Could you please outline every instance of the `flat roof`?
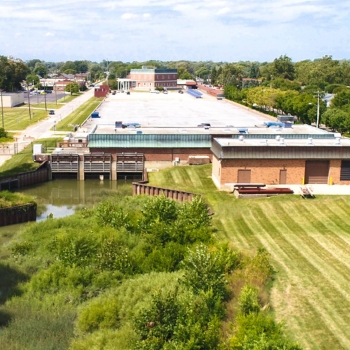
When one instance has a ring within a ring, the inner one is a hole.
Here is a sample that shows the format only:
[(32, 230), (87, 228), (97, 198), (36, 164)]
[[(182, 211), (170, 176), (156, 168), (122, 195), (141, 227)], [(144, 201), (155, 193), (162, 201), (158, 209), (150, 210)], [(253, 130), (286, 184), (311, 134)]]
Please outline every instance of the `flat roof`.
[[(259, 135), (263, 136), (266, 135), (270, 135), (269, 139), (279, 135), (282, 137), (289, 138), (294, 135), (298, 135), (306, 138), (312, 135), (316, 138), (330, 137), (333, 138), (339, 134), (337, 134), (328, 132), (309, 125), (295, 125), (291, 128), (275, 128), (271, 127), (267, 128), (263, 123), (259, 125), (242, 127), (226, 126), (212, 126), (206, 129), (195, 125), (193, 126), (184, 126), (164, 127), (155, 125), (153, 126), (141, 124), (141, 128), (126, 127), (128, 128), (115, 128), (115, 123), (109, 124), (95, 124), (93, 134), (133, 134), (140, 132), (143, 134), (199, 134), (222, 135), (237, 135), (236, 138), (242, 135), (246, 138), (253, 138)], [(99, 118), (92, 118), (93, 120)]]
[(288, 139), (283, 137), (283, 135), (276, 135), (276, 137), (272, 139), (254, 138), (246, 138), (242, 135), (241, 139), (237, 138), (216, 138), (214, 139), (222, 148), (227, 147), (258, 147), (281, 146), (292, 146), (290, 147), (299, 146), (311, 147), (316, 146), (343, 146), (350, 147), (350, 139), (337, 137), (331, 138), (314, 138), (310, 137), (305, 139), (295, 138)]

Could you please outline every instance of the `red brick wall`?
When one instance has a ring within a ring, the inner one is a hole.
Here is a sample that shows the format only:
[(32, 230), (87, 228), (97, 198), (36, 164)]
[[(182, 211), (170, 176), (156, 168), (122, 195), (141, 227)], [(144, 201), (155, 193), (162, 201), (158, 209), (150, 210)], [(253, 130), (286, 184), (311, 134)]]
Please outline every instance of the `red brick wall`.
[(198, 89), (199, 89), (215, 97), (218, 95), (216, 94), (223, 94), (224, 92), (224, 90), (222, 89), (217, 89), (208, 87), (202, 84), (199, 84), (197, 85)]

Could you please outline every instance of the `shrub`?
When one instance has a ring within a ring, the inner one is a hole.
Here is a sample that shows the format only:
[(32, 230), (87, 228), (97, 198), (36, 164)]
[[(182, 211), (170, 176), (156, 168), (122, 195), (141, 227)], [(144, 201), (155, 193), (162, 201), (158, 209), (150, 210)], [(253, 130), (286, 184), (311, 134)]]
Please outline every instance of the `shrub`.
[[(197, 294), (201, 291), (207, 292), (207, 291), (212, 290), (215, 296), (222, 298), (226, 297), (226, 286), (227, 282), (225, 276), (228, 267), (227, 264), (227, 255), (228, 251), (221, 250), (215, 251), (210, 251), (208, 247), (203, 244), (199, 244), (193, 251), (189, 250), (188, 255), (184, 260), (183, 265), (185, 272), (182, 282)], [(231, 265), (230, 269), (234, 267)]]
[(13, 247), (11, 248), (12, 254), (14, 258), (18, 258), (20, 256), (24, 256), (28, 254), (32, 251), (33, 251), (33, 245), (30, 243), (26, 241), (19, 243), (15, 243)]
[(241, 315), (236, 318), (236, 333), (230, 340), (230, 350), (260, 349), (275, 350), (285, 349), (286, 350), (300, 350), (300, 347), (296, 344), (289, 342), (289, 340), (284, 337), (282, 330), (282, 325), (274, 321), (273, 317), (263, 312), (251, 313), (247, 315)]
[(97, 247), (97, 243), (95, 239), (91, 237), (87, 236), (72, 236), (68, 234), (59, 237), (55, 237), (49, 246), (49, 248), (52, 252), (56, 254), (57, 259), (61, 261), (64, 265), (69, 266), (88, 266), (92, 261), (96, 253)]
[(179, 308), (179, 304), (177, 298), (177, 287), (175, 290), (163, 293), (159, 291), (155, 292), (152, 296), (151, 303), (135, 317), (134, 323), (136, 331), (140, 336), (141, 340), (136, 347), (142, 349), (161, 349), (164, 343), (168, 341), (172, 338), (176, 324)]
[(94, 300), (88, 305), (83, 308), (80, 312), (78, 316), (77, 326), (80, 331), (86, 332), (90, 332), (94, 331), (98, 329), (108, 329), (117, 328), (119, 325), (119, 318), (118, 314), (119, 310), (119, 304), (116, 299), (108, 298), (103, 298), (105, 299)]
[(107, 201), (102, 203), (97, 207), (96, 212), (96, 217), (99, 224), (103, 226), (110, 226), (116, 228), (126, 227), (126, 229), (130, 228), (128, 214), (124, 214), (123, 208), (117, 204), (109, 201)]
[(256, 288), (246, 285), (245, 285), (242, 290), (239, 296), (238, 301), (239, 312), (244, 315), (247, 315), (251, 313), (256, 313), (260, 311), (260, 307), (258, 301), (258, 292)]

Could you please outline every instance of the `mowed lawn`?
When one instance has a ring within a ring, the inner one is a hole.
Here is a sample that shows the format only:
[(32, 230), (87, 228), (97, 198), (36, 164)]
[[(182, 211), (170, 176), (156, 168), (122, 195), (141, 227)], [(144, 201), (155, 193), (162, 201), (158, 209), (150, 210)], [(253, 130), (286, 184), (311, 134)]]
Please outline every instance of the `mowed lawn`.
[(213, 217), (213, 224), (218, 230), (217, 235), (219, 239), (228, 240), (236, 247), (247, 252), (252, 251), (264, 246), (271, 255), (276, 274), (271, 293), (271, 306), (275, 312), (276, 319), (284, 322), (286, 331), (305, 349), (350, 349), (350, 221), (350, 196), (318, 196), (314, 199), (303, 199), (296, 195), (285, 195), (276, 197), (249, 199), (237, 199), (231, 194), (217, 190), (211, 180), (211, 165), (193, 166), (175, 167), (150, 174), (150, 183), (155, 186), (170, 187), (189, 191), (203, 194), (215, 213)]

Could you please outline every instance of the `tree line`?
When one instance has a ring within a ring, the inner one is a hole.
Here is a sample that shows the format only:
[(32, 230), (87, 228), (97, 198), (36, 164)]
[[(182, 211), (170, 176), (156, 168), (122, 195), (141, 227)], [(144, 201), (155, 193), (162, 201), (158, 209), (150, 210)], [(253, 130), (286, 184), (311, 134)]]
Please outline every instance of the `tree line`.
[[(112, 90), (117, 88), (117, 79), (126, 77), (132, 69), (144, 66), (155, 68), (173, 68), (178, 70), (178, 79), (196, 79), (202, 82), (225, 88), (225, 97), (234, 101), (248, 105), (274, 115), (279, 113), (295, 115), (300, 123), (312, 124), (316, 122), (318, 104), (320, 122), (331, 129), (344, 133), (349, 133), (350, 106), (347, 87), (350, 83), (350, 60), (335, 60), (329, 55), (318, 59), (293, 62), (291, 58), (285, 55), (281, 55), (272, 62), (257, 62), (243, 61), (230, 63), (207, 61), (203, 62), (183, 61), (162, 61), (152, 60), (141, 62), (132, 62), (110, 61), (94, 62), (86, 60), (59, 62), (46, 62), (39, 59), (33, 59), (25, 62), (19, 59), (7, 58), (0, 55), (0, 88), (6, 91), (15, 91), (20, 89), (22, 81), (38, 86), (40, 77), (46, 77), (50, 74), (64, 73), (68, 74), (87, 73), (87, 80), (93, 82), (99, 80), (105, 80), (108, 73), (108, 82)], [(325, 93), (336, 94), (328, 109), (322, 98)]]

